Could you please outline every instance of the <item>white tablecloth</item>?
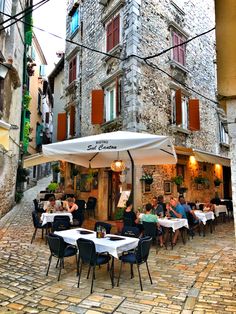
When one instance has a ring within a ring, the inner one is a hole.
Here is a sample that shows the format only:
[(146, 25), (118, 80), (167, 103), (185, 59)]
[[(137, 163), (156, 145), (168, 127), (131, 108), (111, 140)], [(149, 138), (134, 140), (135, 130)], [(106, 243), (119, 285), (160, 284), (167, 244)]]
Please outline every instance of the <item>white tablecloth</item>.
[(41, 216), (42, 225), (45, 225), (47, 223), (52, 222), (54, 221), (54, 217), (57, 216), (63, 215), (64, 216), (69, 216), (71, 224), (73, 221), (73, 217), (71, 213), (65, 212), (56, 212), (54, 213), (43, 213)]
[(227, 214), (228, 213), (226, 205), (219, 205), (217, 206), (216, 204), (215, 209), (215, 213), (216, 217), (218, 217), (220, 213), (226, 213)]
[(205, 225), (208, 219), (209, 220), (213, 220), (215, 219), (214, 214), (212, 211), (206, 212), (204, 212), (196, 210), (197, 211), (194, 211), (195, 214), (197, 218), (199, 218), (201, 222)]
[(179, 229), (183, 227), (189, 228), (187, 219), (181, 218), (173, 218), (169, 219), (165, 218), (160, 218), (162, 219), (158, 219), (158, 223), (159, 222), (161, 226), (165, 227), (172, 228), (175, 233), (175, 230)]
[[(109, 237), (115, 236), (117, 235), (108, 235), (107, 234), (105, 238), (96, 238), (96, 231), (91, 234), (80, 234), (79, 230), (86, 230), (88, 229), (78, 228), (77, 229), (73, 229), (62, 231), (58, 231), (54, 232), (54, 233), (63, 237), (64, 241), (70, 244), (75, 245), (76, 245), (76, 240), (80, 238), (83, 238), (91, 240), (95, 243), (96, 250), (98, 253), (107, 252), (116, 258), (118, 258), (121, 253), (135, 248), (137, 247), (139, 240), (140, 239), (135, 238), (119, 236), (120, 237), (125, 239), (123, 240), (113, 241), (109, 240)], [(90, 231), (92, 230), (87, 230)]]

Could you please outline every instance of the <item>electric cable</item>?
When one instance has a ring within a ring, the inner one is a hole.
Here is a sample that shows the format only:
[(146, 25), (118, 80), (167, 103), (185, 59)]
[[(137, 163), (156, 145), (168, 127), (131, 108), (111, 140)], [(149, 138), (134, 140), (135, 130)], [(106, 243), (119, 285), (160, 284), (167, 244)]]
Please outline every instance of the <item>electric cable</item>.
[(6, 23), (10, 21), (12, 19), (17, 17), (22, 14), (27, 13), (29, 12), (26, 12), (38, 5), (46, 1), (46, 2), (49, 0), (43, 0), (39, 2), (31, 6), (30, 6), (23, 10), (19, 12), (13, 16), (10, 17), (4, 21), (0, 23), (0, 27), (1, 26)]
[[(23, 23), (25, 22), (23, 21), (21, 20), (30, 13), (37, 9), (49, 1), (51, 0), (44, 0), (44, 2), (36, 3), (38, 4), (34, 5), (38, 7), (31, 8), (29, 11), (30, 12), (25, 13), (23, 16), (18, 19), (17, 19), (10, 15), (0, 11), (0, 13), (4, 15), (9, 17), (11, 21), (12, 19), (16, 20), (10, 24), (6, 26), (1, 29), (0, 28), (0, 32), (1, 32), (15, 24), (19, 21)], [(34, 26), (30, 24), (31, 23), (24, 23), (27, 24), (25, 25)]]

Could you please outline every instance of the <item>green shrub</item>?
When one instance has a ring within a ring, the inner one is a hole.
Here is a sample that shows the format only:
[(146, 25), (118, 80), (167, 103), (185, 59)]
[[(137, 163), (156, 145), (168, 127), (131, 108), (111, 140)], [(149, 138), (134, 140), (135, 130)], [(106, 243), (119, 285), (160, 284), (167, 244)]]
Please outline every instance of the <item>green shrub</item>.
[(125, 208), (117, 208), (115, 214), (114, 213), (114, 218), (115, 220), (119, 220), (123, 219), (124, 211)]
[(54, 192), (59, 188), (59, 184), (55, 182), (53, 182), (49, 184), (47, 188), (48, 188), (49, 191)]
[(23, 193), (21, 192), (16, 192), (15, 195), (15, 202), (18, 203), (20, 202), (23, 197)]

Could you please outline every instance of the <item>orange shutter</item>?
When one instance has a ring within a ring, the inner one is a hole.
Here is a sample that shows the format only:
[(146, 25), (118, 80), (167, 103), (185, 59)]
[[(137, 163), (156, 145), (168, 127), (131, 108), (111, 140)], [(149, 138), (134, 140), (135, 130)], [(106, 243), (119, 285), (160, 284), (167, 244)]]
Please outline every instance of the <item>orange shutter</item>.
[(200, 120), (199, 103), (199, 99), (190, 99), (189, 102), (189, 129), (192, 131), (196, 131), (200, 130)]
[(119, 115), (121, 110), (120, 105), (120, 85), (119, 78), (116, 78), (116, 113), (117, 117)]
[(175, 96), (176, 112), (176, 125), (181, 125), (182, 123), (182, 102), (181, 89), (180, 89), (176, 91)]
[(58, 113), (57, 134), (57, 139), (58, 141), (62, 141), (66, 139), (67, 133), (67, 119), (66, 112), (62, 112), (64, 113)]
[(75, 106), (71, 106), (70, 109), (70, 135), (73, 136), (75, 135)]
[(92, 124), (102, 124), (104, 120), (103, 118), (104, 104), (104, 91), (102, 90), (92, 90), (92, 109), (91, 120)]

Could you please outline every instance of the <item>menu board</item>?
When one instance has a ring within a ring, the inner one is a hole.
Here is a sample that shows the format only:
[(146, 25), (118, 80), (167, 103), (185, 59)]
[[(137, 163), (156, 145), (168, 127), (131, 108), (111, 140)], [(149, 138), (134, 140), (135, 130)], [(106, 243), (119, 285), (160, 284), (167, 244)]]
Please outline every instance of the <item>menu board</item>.
[(117, 207), (122, 207), (120, 208), (125, 207), (126, 207), (126, 203), (129, 198), (131, 191), (122, 191)]

